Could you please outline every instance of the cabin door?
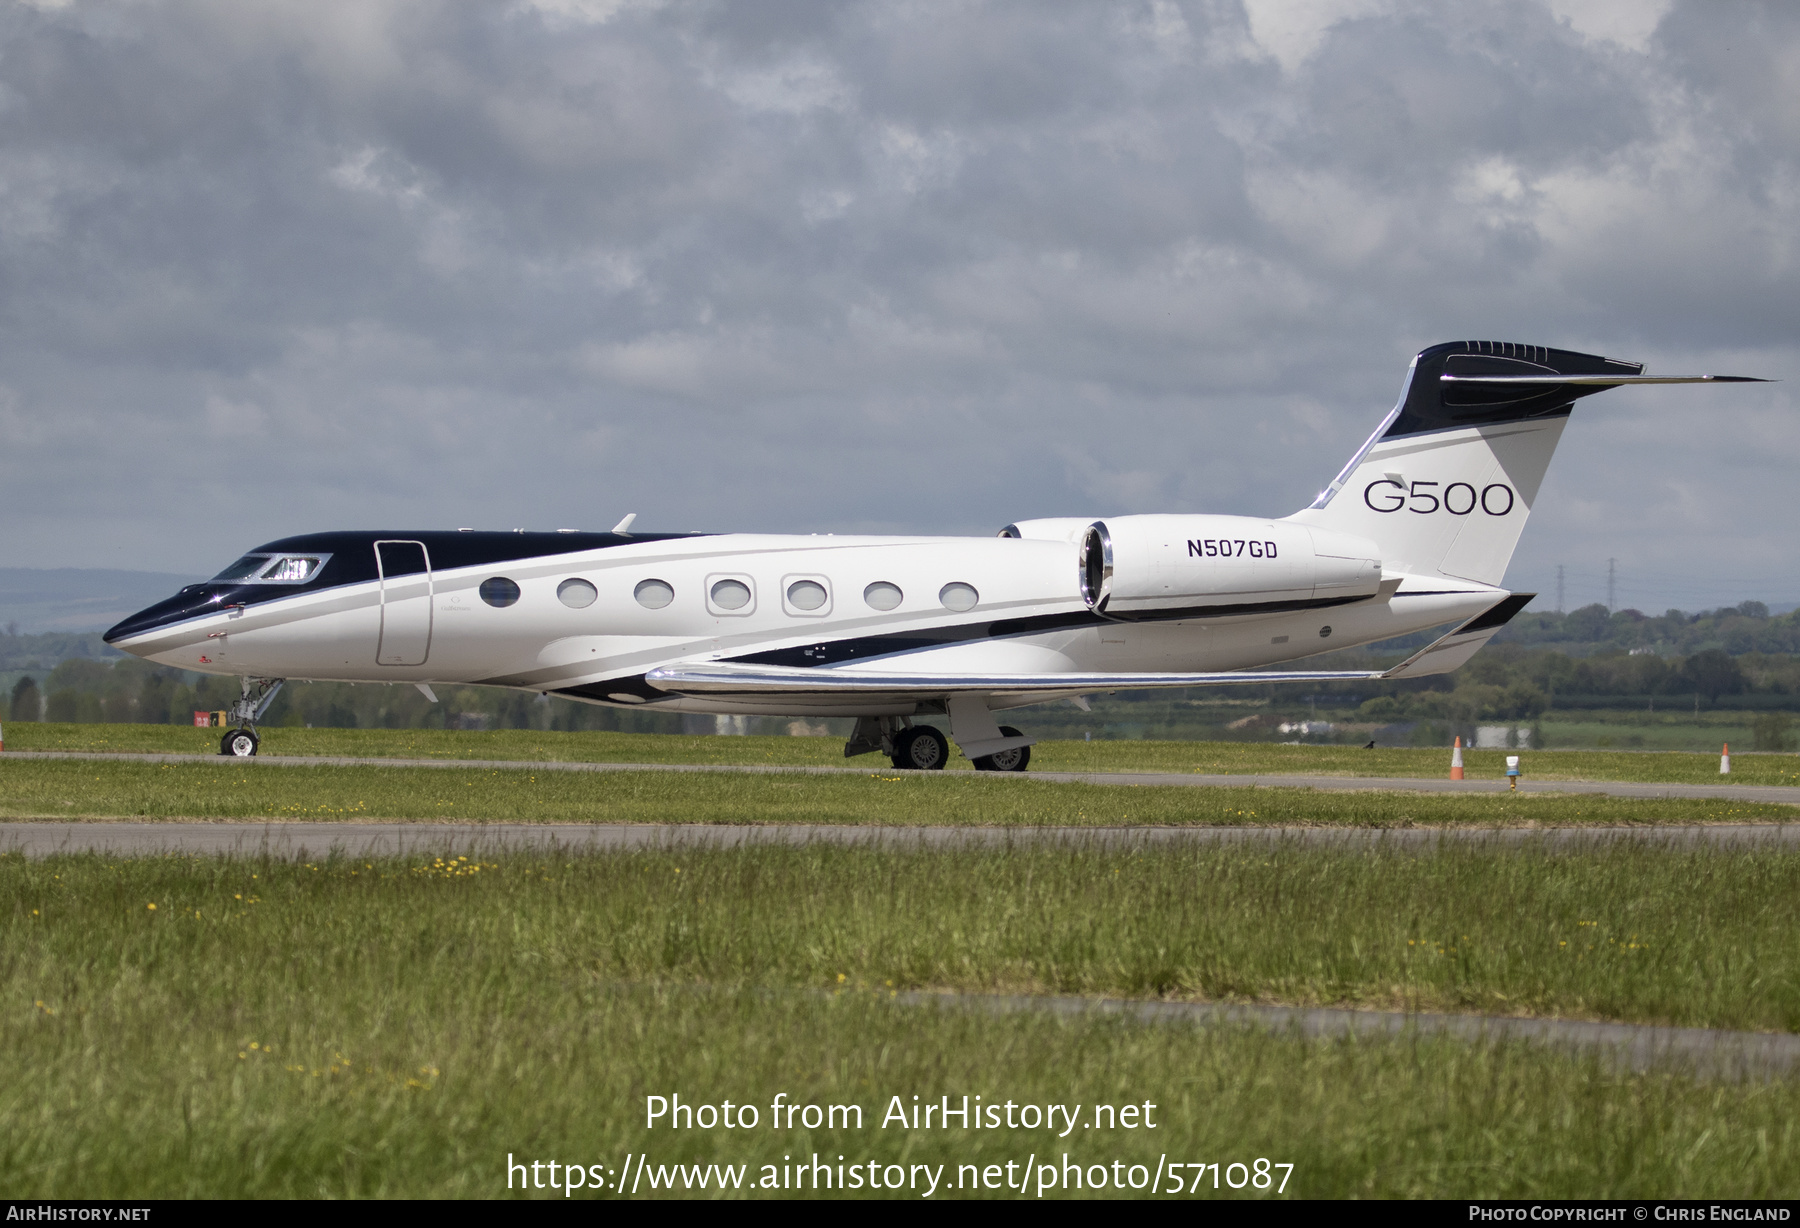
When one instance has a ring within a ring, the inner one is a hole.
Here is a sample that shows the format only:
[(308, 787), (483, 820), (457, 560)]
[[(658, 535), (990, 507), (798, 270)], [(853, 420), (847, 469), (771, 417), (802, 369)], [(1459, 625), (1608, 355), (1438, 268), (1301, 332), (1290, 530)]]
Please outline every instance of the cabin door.
[(378, 664), (386, 666), (412, 666), (424, 664), (428, 654), (432, 628), (433, 585), (427, 549), (422, 542), (385, 540), (374, 543), (380, 579), (380, 630), (377, 654)]

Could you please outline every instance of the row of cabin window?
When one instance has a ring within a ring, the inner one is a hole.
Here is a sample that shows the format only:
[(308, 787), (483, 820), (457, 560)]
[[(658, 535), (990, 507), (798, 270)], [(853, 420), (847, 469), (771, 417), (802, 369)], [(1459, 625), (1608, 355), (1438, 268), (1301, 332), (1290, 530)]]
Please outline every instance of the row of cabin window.
[[(752, 594), (748, 584), (734, 578), (715, 581), (710, 590), (711, 603), (723, 610), (740, 610), (750, 603)], [(829, 597), (824, 585), (812, 580), (797, 580), (787, 588), (787, 601), (796, 610), (811, 611), (823, 608)], [(477, 589), (483, 602), (502, 609), (516, 603), (522, 594), (519, 585), (509, 578), (495, 577), (484, 581)], [(639, 604), (649, 609), (662, 609), (674, 601), (674, 586), (660, 579), (646, 579), (635, 586), (634, 595)], [(585, 579), (573, 578), (562, 581), (557, 588), (558, 599), (571, 608), (586, 608), (598, 598), (597, 588)], [(905, 597), (900, 587), (890, 582), (879, 581), (867, 585), (862, 593), (867, 606), (885, 612), (897, 608)], [(976, 607), (980, 596), (972, 585), (954, 581), (941, 588), (938, 599), (948, 609), (961, 613)]]

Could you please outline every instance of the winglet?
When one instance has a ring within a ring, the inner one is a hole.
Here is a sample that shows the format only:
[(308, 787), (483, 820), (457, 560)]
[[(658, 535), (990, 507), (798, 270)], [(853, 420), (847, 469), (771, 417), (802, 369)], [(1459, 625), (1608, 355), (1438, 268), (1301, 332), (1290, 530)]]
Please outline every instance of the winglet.
[(1383, 680), (1426, 676), (1451, 672), (1466, 662), (1535, 597), (1536, 593), (1515, 593), (1508, 596), (1380, 675)]

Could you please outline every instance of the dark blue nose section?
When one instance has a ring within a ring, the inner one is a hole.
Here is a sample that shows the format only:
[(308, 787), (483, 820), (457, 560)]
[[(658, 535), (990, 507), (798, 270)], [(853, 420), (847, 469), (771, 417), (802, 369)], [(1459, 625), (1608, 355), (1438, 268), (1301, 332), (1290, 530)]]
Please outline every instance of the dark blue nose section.
[(197, 584), (188, 586), (172, 597), (149, 607), (123, 620), (108, 630), (103, 638), (109, 645), (176, 623), (215, 612), (231, 601), (231, 586)]

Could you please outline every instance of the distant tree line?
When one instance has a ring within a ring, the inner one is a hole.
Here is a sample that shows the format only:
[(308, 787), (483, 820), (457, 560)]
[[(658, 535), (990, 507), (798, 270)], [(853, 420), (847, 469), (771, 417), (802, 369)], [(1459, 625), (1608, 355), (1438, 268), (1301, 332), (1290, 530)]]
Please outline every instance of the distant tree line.
[[(435, 705), (411, 685), (363, 685), (289, 682), (264, 715), (264, 725), (356, 728), (597, 729), (631, 732), (680, 732), (684, 725), (680, 716), (608, 708), (496, 687), (435, 686)], [(108, 661), (70, 657), (49, 671), (42, 685), (28, 673), (11, 686), (9, 720), (96, 723), (192, 724), (195, 712), (225, 711), (241, 692), (237, 678), (189, 673), (130, 658)]]
[(121, 659), (126, 655), (107, 645), (98, 632), (21, 634), (14, 624), (9, 624), (4, 634), (0, 634), (0, 672), (26, 670), (46, 672), (65, 659), (82, 658), (109, 660)]
[(1800, 708), (1800, 658), (1752, 653), (1737, 658), (1717, 649), (1705, 649), (1683, 658), (1619, 652), (1576, 658), (1550, 648), (1527, 648), (1517, 644), (1495, 644), (1451, 674), (1409, 682), (1377, 683), (1363, 687), (1381, 691), (1361, 704), (1361, 710), (1371, 717), (1528, 720), (1556, 708), (1639, 708), (1674, 712), (1687, 708)]
[(1554, 645), (1573, 655), (1584, 655), (1609, 649), (1648, 649), (1660, 655), (1686, 655), (1714, 649), (1736, 657), (1747, 653), (1784, 654), (1800, 652), (1800, 610), (1781, 616), (1771, 616), (1765, 602), (1747, 601), (1735, 606), (1692, 614), (1672, 609), (1657, 617), (1631, 608), (1610, 613), (1605, 605), (1596, 603), (1565, 613), (1526, 609), (1504, 628), (1494, 642), (1528, 645)]
[[(1529, 722), (1555, 710), (1622, 709), (1671, 712), (1725, 708), (1773, 713), (1800, 712), (1800, 613), (1770, 617), (1765, 604), (1753, 602), (1693, 615), (1672, 610), (1657, 618), (1593, 605), (1568, 613), (1523, 613), (1467, 665), (1454, 673), (1416, 680), (1230, 688), (1231, 696), (1266, 698), (1273, 706), (1302, 710), (1321, 706), (1380, 722), (1439, 722), (1458, 728), (1484, 721)], [(238, 694), (237, 679), (189, 673), (122, 656), (92, 635), (30, 635), (0, 634), (0, 671), (12, 679), (7, 716), (16, 721), (192, 723), (194, 711), (224, 710)], [(290, 683), (276, 699), (263, 723), (274, 725), (374, 728), (424, 727), (578, 729), (671, 732), (684, 728), (682, 717), (603, 707), (497, 688), (438, 686), (436, 705), (410, 686)], [(1397, 651), (1339, 653), (1309, 663), (1332, 669), (1381, 668), (1432, 637), (1416, 636), (1384, 646)], [(1120, 711), (1177, 698), (1167, 692), (1142, 692), (1093, 702)], [(1203, 700), (1209, 693), (1196, 688), (1185, 698)]]

